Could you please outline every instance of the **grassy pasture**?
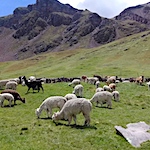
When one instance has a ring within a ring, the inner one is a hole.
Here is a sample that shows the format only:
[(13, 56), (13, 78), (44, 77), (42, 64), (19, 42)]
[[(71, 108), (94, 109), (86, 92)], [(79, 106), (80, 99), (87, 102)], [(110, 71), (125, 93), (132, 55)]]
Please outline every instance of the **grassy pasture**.
[[(45, 92), (34, 93), (25, 94), (28, 88), (20, 85), (19, 84), (17, 90), (27, 101), (25, 105), (17, 100), (17, 105), (11, 108), (8, 107), (0, 108), (0, 150), (49, 150), (47, 149), (54, 150), (58, 149), (67, 150), (76, 150), (80, 149), (85, 150), (89, 149), (92, 150), (109, 150), (107, 149), (116, 150), (129, 150), (135, 149), (125, 139), (118, 135), (116, 133), (114, 126), (117, 125), (126, 127), (126, 124), (135, 122), (144, 121), (148, 124), (150, 124), (150, 119), (149, 115), (150, 109), (150, 91), (148, 91), (147, 86), (140, 86), (133, 83), (120, 83), (117, 85), (117, 89), (120, 93), (120, 102), (113, 102), (113, 108), (111, 109), (102, 108), (93, 106), (93, 109), (91, 113), (91, 127), (83, 127), (84, 118), (81, 114), (77, 116), (77, 120), (78, 126), (73, 126), (73, 120), (71, 126), (66, 126), (67, 122), (65, 121), (59, 121), (59, 125), (55, 125), (51, 119), (47, 119), (44, 111), (41, 116), (42, 119), (37, 119), (35, 115), (35, 110), (42, 102), (46, 98), (50, 96), (59, 95), (63, 96), (68, 93), (72, 92), (72, 88), (68, 86), (68, 83), (56, 83), (54, 84), (43, 84)], [(96, 74), (104, 76), (107, 75), (116, 75), (120, 77), (136, 77), (143, 74), (146, 78), (150, 76), (149, 66), (150, 62), (150, 36), (148, 31), (140, 34), (132, 36), (92, 49), (82, 49), (49, 53), (42, 54), (22, 61), (4, 62), (0, 62), (0, 79), (5, 79), (17, 77), (23, 75), (29, 76), (34, 75), (37, 77), (45, 77), (49, 78), (58, 77), (79, 77), (82, 75), (92, 76)], [(84, 97), (90, 99), (95, 92), (95, 86), (86, 83), (82, 83), (84, 87)], [(142, 150), (149, 149), (150, 145), (150, 142), (146, 142), (138, 149)], [(8, 102), (6, 100), (5, 105), (7, 106)], [(54, 109), (53, 112), (58, 110)]]
[[(150, 124), (149, 112), (150, 110), (150, 94), (146, 86), (140, 86), (133, 83), (120, 83), (117, 85), (117, 89), (120, 93), (120, 102), (113, 101), (112, 109), (102, 108), (93, 106), (91, 114), (91, 123), (90, 127), (83, 127), (84, 119), (81, 113), (77, 118), (77, 127), (72, 124), (74, 124), (73, 119), (71, 126), (67, 126), (67, 121), (59, 121), (57, 126), (51, 119), (47, 119), (46, 112), (43, 111), (41, 115), (41, 119), (37, 119), (35, 115), (35, 110), (42, 102), (46, 98), (50, 96), (59, 95), (63, 96), (68, 93), (72, 92), (72, 87), (68, 87), (68, 83), (57, 83), (53, 84), (43, 84), (45, 90), (44, 95), (41, 90), (39, 93), (32, 93), (32, 89), (29, 94), (25, 94), (27, 87), (19, 85), (18, 90), (21, 95), (26, 98), (27, 102), (24, 104), (17, 100), (17, 105), (11, 108), (8, 107), (0, 108), (0, 116), (1, 120), (0, 125), (0, 136), (1, 140), (0, 149), (3, 150), (7, 150), (9, 149), (14, 150), (18, 149), (20, 150), (41, 149), (45, 150), (46, 149), (65, 149), (63, 150), (70, 149), (74, 150), (81, 149), (104, 149), (102, 150), (109, 149), (135, 149), (125, 139), (118, 135), (116, 133), (114, 126), (118, 125), (126, 128), (126, 124), (135, 122), (144, 121), (148, 124)], [(82, 83), (84, 87), (84, 98), (90, 99), (95, 91), (95, 86), (86, 83)], [(143, 143), (140, 149), (148, 149), (150, 145), (150, 141), (145, 143)], [(5, 101), (5, 106), (8, 106), (8, 101)], [(54, 109), (53, 112), (58, 110), (59, 109)], [(102, 86), (105, 83), (101, 83)]]

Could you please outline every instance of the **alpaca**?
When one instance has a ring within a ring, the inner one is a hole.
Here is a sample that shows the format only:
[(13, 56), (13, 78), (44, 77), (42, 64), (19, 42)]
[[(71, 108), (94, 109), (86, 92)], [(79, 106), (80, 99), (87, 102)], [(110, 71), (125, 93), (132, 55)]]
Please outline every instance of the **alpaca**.
[(37, 80), (30, 82), (29, 83), (25, 76), (23, 76), (22, 79), (24, 79), (25, 83), (28, 87), (28, 89), (26, 93), (28, 93), (31, 88), (32, 88), (34, 94), (34, 90), (36, 90), (37, 89), (39, 93), (40, 89), (41, 88), (44, 93), (44, 90), (42, 86), (42, 81), (41, 80)]

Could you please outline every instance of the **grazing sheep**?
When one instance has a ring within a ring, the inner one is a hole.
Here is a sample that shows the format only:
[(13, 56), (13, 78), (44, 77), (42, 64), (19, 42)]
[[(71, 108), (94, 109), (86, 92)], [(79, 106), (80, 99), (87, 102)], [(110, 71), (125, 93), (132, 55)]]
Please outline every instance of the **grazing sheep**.
[(96, 92), (100, 92), (105, 90), (101, 87), (97, 87), (99, 88), (96, 88)]
[(36, 90), (37, 89), (39, 93), (40, 89), (41, 88), (44, 93), (44, 90), (42, 86), (42, 81), (41, 80), (31, 81), (33, 82), (28, 82), (28, 81), (24, 75), (22, 78), (23, 80), (24, 78), (25, 83), (28, 87), (28, 89), (26, 93), (28, 93), (31, 88), (32, 88), (34, 94), (34, 90)]
[(9, 104), (10, 108), (13, 100), (14, 102), (14, 98), (12, 94), (8, 93), (2, 93), (4, 94), (0, 94), (0, 106), (3, 107), (3, 103), (5, 99), (9, 101)]
[(110, 78), (109, 76), (106, 82), (108, 86), (110, 83), (115, 83), (117, 78), (117, 76), (111, 76)]
[(64, 96), (67, 100), (73, 99), (78, 97), (76, 95), (72, 93), (69, 93)]
[(3, 89), (6, 85), (7, 82), (9, 82), (9, 80), (0, 80), (0, 89)]
[(98, 106), (98, 104), (101, 104), (101, 106), (106, 103), (107, 104), (107, 108), (111, 108), (112, 106), (112, 101), (111, 103), (112, 99), (112, 93), (111, 93), (107, 91), (103, 91), (95, 93), (91, 99), (89, 100), (93, 103), (94, 102), (96, 102), (96, 106)]
[(148, 86), (148, 90), (150, 90), (150, 81), (146, 83)]
[(116, 88), (116, 84), (115, 83), (111, 83), (110, 85), (109, 83), (109, 86), (113, 92)]
[(81, 79), (84, 83), (87, 79), (87, 76), (86, 75), (82, 75), (81, 78)]
[(61, 111), (59, 112), (54, 113), (52, 117), (52, 120), (55, 120), (53, 121), (63, 119), (68, 120), (68, 124), (69, 126), (72, 120), (72, 116), (76, 125), (76, 115), (82, 112), (82, 113), (85, 118), (84, 126), (85, 125), (90, 125), (90, 113), (92, 109), (92, 105), (90, 101), (84, 98), (75, 98), (77, 99), (72, 99), (66, 102), (63, 107)]
[(59, 108), (61, 110), (66, 101), (67, 101), (66, 98), (65, 98), (61, 96), (51, 96), (53, 97), (49, 97), (44, 100), (40, 106), (40, 107), (35, 110), (35, 114), (36, 114), (38, 118), (40, 117), (41, 113), (43, 110), (47, 111), (47, 116), (50, 117), (52, 116), (52, 109), (55, 108)]
[(36, 81), (36, 77), (32, 76), (29, 77), (29, 82), (31, 82)]
[(96, 84), (96, 88), (98, 88), (100, 85), (100, 81), (96, 81), (95, 86)]
[(76, 95), (78, 98), (82, 98), (83, 96), (83, 87), (80, 83), (78, 86), (77, 84), (74, 88), (73, 92), (72, 93)]
[(118, 91), (113, 91), (112, 94), (114, 98), (114, 100), (118, 102), (119, 100), (120, 102), (120, 95)]
[(9, 89), (5, 89), (7, 90), (3, 90), (1, 93), (1, 94), (4, 93), (9, 93), (13, 95), (14, 97), (14, 105), (16, 105), (16, 100), (20, 100), (21, 102), (25, 103), (25, 98), (21, 98), (20, 94), (15, 90)]
[(140, 85), (142, 85), (142, 84), (144, 81), (144, 76), (139, 76), (141, 77), (137, 77), (135, 80), (136, 83)]
[(99, 81), (103, 81), (102, 77), (98, 75), (93, 75), (93, 77), (97, 77)]
[(73, 87), (81, 83), (82, 82), (78, 79), (74, 79), (71, 83), (67, 84), (70, 86), (72, 85)]
[(94, 86), (97, 80), (98, 82), (98, 78), (96, 77), (88, 77), (87, 79), (87, 83), (94, 84)]
[(112, 92), (112, 90), (108, 85), (104, 85), (103, 87), (104, 91), (107, 91)]
[(20, 79), (19, 78), (15, 78), (13, 79), (9, 79), (9, 81), (13, 81), (17, 82), (18, 85), (20, 83)]
[(9, 89), (16, 90), (17, 88), (18, 83), (15, 81), (10, 81), (6, 83), (6, 85), (5, 89)]

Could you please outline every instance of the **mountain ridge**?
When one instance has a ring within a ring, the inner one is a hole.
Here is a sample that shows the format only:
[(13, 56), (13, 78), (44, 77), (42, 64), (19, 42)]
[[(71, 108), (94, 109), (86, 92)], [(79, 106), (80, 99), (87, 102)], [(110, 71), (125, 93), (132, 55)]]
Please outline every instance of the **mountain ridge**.
[(87, 10), (79, 10), (75, 8), (68, 4), (63, 4), (56, 0), (37, 0), (35, 4), (17, 8), (14, 10), (13, 15), (6, 16), (4, 17), (0, 17), (0, 61), (4, 61), (17, 60), (25, 59), (44, 52), (49, 52), (78, 49), (79, 48), (90, 48), (99, 46), (113, 41), (130, 35), (145, 31), (150, 29), (150, 19), (147, 15), (144, 19), (144, 15), (147, 13), (150, 13), (150, 3), (145, 4), (132, 7), (126, 9), (117, 16), (112, 19), (104, 18), (95, 13), (93, 13)]

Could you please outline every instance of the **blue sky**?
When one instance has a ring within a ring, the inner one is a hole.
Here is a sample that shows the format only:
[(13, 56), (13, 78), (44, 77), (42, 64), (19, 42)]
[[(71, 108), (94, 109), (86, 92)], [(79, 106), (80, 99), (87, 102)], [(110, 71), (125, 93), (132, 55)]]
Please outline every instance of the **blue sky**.
[(10, 15), (8, 14), (13, 14), (13, 11), (16, 9), (14, 8), (21, 7), (25, 7), (30, 4), (35, 4), (36, 2), (36, 0), (0, 0), (0, 17), (3, 16)]
[[(117, 15), (126, 8), (131, 6), (135, 6), (139, 4), (144, 4), (148, 2), (150, 2), (150, 0), (59, 0), (60, 2), (65, 4), (68, 3), (72, 6), (78, 9), (87, 9), (91, 11), (91, 12), (95, 12), (99, 14), (100, 16), (109, 18), (113, 17)], [(18, 7), (25, 7), (30, 4), (35, 4), (36, 2), (36, 0), (0, 0), (0, 17), (10, 15), (8, 14), (13, 14), (13, 11)]]

